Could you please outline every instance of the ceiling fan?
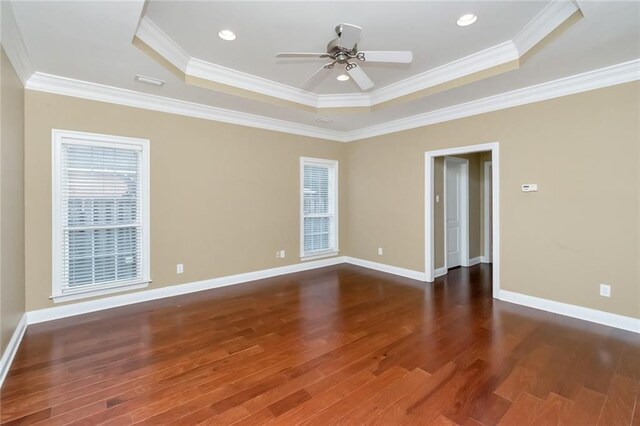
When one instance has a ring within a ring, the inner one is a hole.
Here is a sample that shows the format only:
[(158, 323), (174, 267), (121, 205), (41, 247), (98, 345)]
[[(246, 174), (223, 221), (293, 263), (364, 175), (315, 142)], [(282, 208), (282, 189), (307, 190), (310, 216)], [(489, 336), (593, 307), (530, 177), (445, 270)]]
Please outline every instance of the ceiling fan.
[(309, 88), (314, 86), (331, 73), (336, 64), (345, 65), (345, 70), (362, 90), (368, 90), (375, 85), (358, 64), (367, 62), (398, 63), (412, 63), (412, 51), (359, 51), (357, 47), (362, 29), (355, 25), (343, 23), (334, 28), (339, 37), (327, 43), (327, 53), (311, 53), (283, 52), (276, 54), (277, 58), (327, 58), (332, 61), (323, 66), (302, 84), (302, 88)]

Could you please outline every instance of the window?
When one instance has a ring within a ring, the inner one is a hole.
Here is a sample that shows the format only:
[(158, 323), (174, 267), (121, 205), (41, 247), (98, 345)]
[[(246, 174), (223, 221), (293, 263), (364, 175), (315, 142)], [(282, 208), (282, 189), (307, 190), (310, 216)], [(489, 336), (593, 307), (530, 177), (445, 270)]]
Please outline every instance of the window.
[(54, 130), (53, 137), (53, 301), (61, 301), (147, 286), (149, 282), (149, 188), (148, 169), (149, 149), (147, 140)]
[(337, 254), (338, 248), (337, 187), (338, 171), (338, 161), (307, 158), (301, 158), (301, 258), (308, 259), (323, 257)]

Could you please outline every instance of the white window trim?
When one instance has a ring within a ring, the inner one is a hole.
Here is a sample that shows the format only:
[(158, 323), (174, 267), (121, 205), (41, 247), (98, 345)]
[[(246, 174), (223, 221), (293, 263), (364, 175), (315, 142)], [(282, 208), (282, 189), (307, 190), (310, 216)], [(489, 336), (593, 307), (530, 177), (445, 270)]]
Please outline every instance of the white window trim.
[[(147, 287), (151, 283), (150, 272), (150, 215), (149, 140), (135, 138), (53, 129), (52, 134), (52, 294), (51, 298), (55, 303), (86, 298)], [(131, 145), (141, 149), (142, 173), (141, 177), (142, 197), (142, 256), (141, 260), (142, 278), (134, 281), (97, 285), (75, 290), (62, 292), (62, 254), (60, 249), (62, 245), (62, 172), (61, 167), (62, 143), (63, 139), (75, 139), (78, 144), (107, 147), (122, 147), (122, 145)]]
[[(303, 261), (315, 260), (335, 256), (339, 254), (339, 168), (339, 162), (336, 160), (323, 159), (307, 157), (300, 157), (300, 244), (300, 259)], [(334, 226), (335, 248), (331, 250), (313, 252), (308, 254), (304, 252), (304, 165), (312, 165), (329, 166), (333, 167), (335, 174), (335, 199)]]

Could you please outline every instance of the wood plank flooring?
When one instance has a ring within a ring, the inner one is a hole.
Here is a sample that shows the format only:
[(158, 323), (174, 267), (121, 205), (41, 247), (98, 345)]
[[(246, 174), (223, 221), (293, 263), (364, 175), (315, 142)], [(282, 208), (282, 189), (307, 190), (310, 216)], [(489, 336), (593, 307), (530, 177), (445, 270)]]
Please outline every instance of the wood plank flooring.
[(640, 425), (640, 338), (635, 334), (498, 301), (491, 299), (491, 265), (454, 269), (431, 286), (346, 264), (30, 326), (0, 393), (0, 419), (3, 424), (89, 425), (166, 424), (261, 425), (265, 424), (346, 425), (432, 424), (437, 425)]

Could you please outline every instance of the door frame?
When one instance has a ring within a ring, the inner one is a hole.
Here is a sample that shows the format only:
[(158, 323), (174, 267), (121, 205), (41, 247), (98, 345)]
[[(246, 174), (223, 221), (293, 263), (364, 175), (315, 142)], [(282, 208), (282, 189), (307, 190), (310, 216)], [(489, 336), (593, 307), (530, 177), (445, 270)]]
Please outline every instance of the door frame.
[(483, 208), (484, 212), (483, 219), (483, 227), (484, 229), (483, 234), (484, 238), (483, 251), (483, 263), (492, 263), (492, 255), (490, 247), (491, 247), (490, 230), (491, 228), (489, 218), (490, 214), (491, 190), (491, 175), (490, 171), (492, 167), (492, 160), (488, 160), (483, 162)]
[(465, 267), (469, 267), (469, 160), (460, 158), (453, 156), (446, 156), (444, 159), (443, 199), (444, 217), (444, 268), (448, 270), (448, 252), (447, 239), (448, 235), (447, 218), (447, 185), (448, 181), (447, 170), (447, 163), (457, 163), (461, 165), (462, 173), (462, 179), (458, 189), (461, 201), (460, 208), (460, 253), (461, 266)]
[(493, 212), (492, 221), (493, 229), (492, 233), (493, 247), (492, 253), (493, 267), (493, 297), (497, 299), (500, 289), (500, 242), (499, 233), (500, 213), (499, 209), (500, 191), (499, 142), (473, 145), (430, 151), (425, 152), (425, 228), (425, 280), (432, 283), (435, 279), (434, 256), (435, 252), (434, 247), (434, 161), (435, 157), (450, 156), (486, 151), (491, 151), (493, 171), (492, 176), (492, 204)]

